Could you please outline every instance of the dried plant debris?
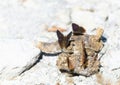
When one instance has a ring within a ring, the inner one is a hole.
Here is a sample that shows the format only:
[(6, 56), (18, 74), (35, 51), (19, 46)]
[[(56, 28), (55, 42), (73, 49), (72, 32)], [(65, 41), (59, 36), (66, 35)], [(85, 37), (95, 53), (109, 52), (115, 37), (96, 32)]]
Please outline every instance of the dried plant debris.
[[(58, 31), (57, 30), (57, 34), (60, 33), (60, 35), (58, 36), (58, 40), (59, 44), (61, 48), (62, 49), (64, 48), (62, 47), (61, 46), (61, 44), (64, 45), (65, 49), (66, 49), (64, 53), (64, 50), (61, 54), (60, 53), (57, 61), (57, 65), (61, 72), (66, 72), (74, 75), (75, 74), (86, 76), (89, 76), (94, 74), (98, 72), (100, 68), (100, 61), (98, 59), (98, 54), (101, 50), (103, 47), (103, 43), (101, 39), (103, 33), (103, 29), (99, 28), (96, 30), (96, 34), (94, 35), (85, 34), (85, 30), (84, 28), (77, 25), (78, 24), (73, 23), (72, 26), (73, 30), (73, 34), (72, 37), (71, 34), (72, 33), (67, 34), (70, 35), (69, 37), (64, 37), (66, 38), (62, 41), (60, 43), (60, 39), (61, 40), (59, 36), (62, 36), (64, 35)], [(70, 39), (70, 36), (71, 36), (71, 37)], [(67, 38), (69, 39), (66, 39)]]
[(48, 32), (56, 32), (58, 29), (61, 33), (62, 32), (66, 31), (66, 29), (56, 26), (52, 26), (52, 27), (47, 29)]
[(57, 53), (61, 52), (61, 49), (58, 42), (57, 41), (55, 42), (49, 42), (51, 43), (45, 42), (38, 42), (36, 46), (38, 48), (43, 52), (46, 53), (51, 53), (49, 54)]
[(102, 49), (104, 45), (102, 40), (103, 29), (99, 28), (96, 29), (96, 33), (93, 35), (86, 34), (86, 29), (74, 23), (72, 23), (72, 32), (68, 33), (68, 35), (64, 36), (61, 31), (57, 30), (56, 32), (57, 38), (58, 36), (58, 41), (50, 43), (41, 42), (36, 46), (42, 50), (42, 52), (51, 54), (56, 53), (54, 54), (58, 53), (58, 58), (56, 62), (56, 64), (58, 68), (61, 72), (66, 72), (73, 75), (75, 74), (78, 75), (89, 76), (94, 74), (98, 72), (100, 68), (100, 60), (98, 59), (99, 57), (98, 55), (99, 53)]

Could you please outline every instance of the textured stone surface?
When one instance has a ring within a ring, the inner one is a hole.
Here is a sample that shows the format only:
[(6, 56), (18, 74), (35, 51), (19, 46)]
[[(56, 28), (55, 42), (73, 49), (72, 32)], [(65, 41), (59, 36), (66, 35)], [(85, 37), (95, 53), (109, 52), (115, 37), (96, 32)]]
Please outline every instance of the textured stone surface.
[[(57, 40), (57, 38), (56, 33), (52, 32), (47, 32), (46, 30), (54, 25), (62, 28), (66, 28), (68, 30), (63, 34), (67, 34), (71, 29), (71, 22), (75, 22), (80, 25), (87, 28), (87, 32), (91, 34), (94, 33), (94, 28), (100, 27), (104, 28), (104, 33), (103, 35), (106, 39), (103, 38), (105, 42), (105, 46), (107, 46), (104, 51), (106, 50), (106, 53), (103, 55), (102, 51), (101, 53), (102, 57), (100, 61), (103, 67), (101, 67), (100, 72), (100, 74), (92, 76), (87, 78), (82, 76), (77, 76), (69, 78), (65, 74), (61, 74), (57, 68), (56, 65), (56, 57), (47, 56), (42, 58), (44, 59), (39, 62), (39, 63), (32, 68), (16, 78), (11, 80), (6, 80), (2, 78), (6, 77), (0, 77), (0, 84), (3, 85), (34, 85), (36, 84), (55, 85), (58, 83), (61, 85), (69, 85), (69, 83), (75, 84), (77, 85), (81, 84), (82, 85), (104, 85), (108, 84), (115, 85), (119, 85), (120, 83), (120, 56), (119, 58), (120, 52), (120, 35), (119, 37), (120, 31), (120, 1), (118, 0), (100, 0), (102, 1), (94, 0), (59, 0), (6, 0), (0, 0), (0, 39), (15, 39), (15, 42), (11, 42), (10, 48), (13, 50), (8, 51), (9, 50), (7, 47), (8, 41), (7, 43), (3, 45), (3, 41), (0, 41), (0, 48), (1, 50), (0, 55), (3, 56), (3, 54), (7, 57), (8, 61), (12, 59), (12, 61), (14, 61), (9, 55), (9, 54), (16, 57), (17, 53), (13, 51), (15, 50), (19, 51), (20, 50), (19, 46), (15, 44), (17, 42), (16, 39), (22, 39), (29, 40), (35, 43), (39, 41), (49, 41), (51, 42)], [(26, 63), (27, 59), (26, 58), (25, 62), (17, 62), (17, 64), (10, 62), (9, 66), (22, 65)], [(0, 59), (1, 63), (0, 67), (1, 67), (7, 64), (8, 66), (8, 63), (3, 63), (2, 59)], [(8, 49), (7, 52), (11, 52), (8, 54), (5, 53), (6, 49)], [(25, 57), (30, 53), (26, 53)], [(1, 72), (0, 71), (0, 76), (1, 76)], [(4, 45), (4, 49), (2, 49), (3, 47)], [(15, 48), (17, 49), (13, 49), (13, 47)], [(31, 58), (34, 56), (30, 56)], [(3, 60), (5, 59), (4, 57)]]
[(1, 55), (0, 60), (0, 80), (5, 79), (11, 79), (19, 75), (25, 70), (29, 69), (37, 60), (39, 57), (40, 50), (36, 48), (32, 45), (33, 44), (29, 42), (24, 40), (17, 39), (13, 40), (15, 39), (1, 39), (0, 42), (0, 57)]

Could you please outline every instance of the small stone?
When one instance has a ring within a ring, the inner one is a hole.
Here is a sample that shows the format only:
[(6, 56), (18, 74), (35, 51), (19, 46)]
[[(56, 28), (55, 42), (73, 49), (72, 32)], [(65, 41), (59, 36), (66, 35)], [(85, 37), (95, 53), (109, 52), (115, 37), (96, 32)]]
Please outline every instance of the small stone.
[(43, 42), (39, 41), (36, 45), (36, 47), (40, 49), (42, 52), (49, 53), (57, 53), (61, 52), (60, 46), (59, 46), (58, 42), (51, 42), (53, 43)]

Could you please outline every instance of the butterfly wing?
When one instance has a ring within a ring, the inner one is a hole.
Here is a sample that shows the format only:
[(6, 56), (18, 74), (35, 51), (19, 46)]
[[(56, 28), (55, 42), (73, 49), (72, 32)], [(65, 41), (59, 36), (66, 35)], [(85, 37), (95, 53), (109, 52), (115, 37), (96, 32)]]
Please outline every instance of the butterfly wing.
[(57, 35), (59, 44), (61, 48), (62, 50), (64, 46), (64, 36), (58, 29), (57, 31)]
[(84, 34), (86, 30), (82, 27), (74, 23), (72, 23), (73, 34), (77, 35)]
[(70, 40), (70, 39), (72, 35), (72, 32), (70, 32), (66, 37), (66, 49), (69, 44)]
[(58, 29), (57, 31), (57, 35), (59, 44), (61, 48), (61, 49), (66, 48), (67, 48), (69, 44), (70, 38), (72, 36), (72, 32), (71, 32), (66, 36), (64, 36)]
[(58, 40), (62, 40), (64, 36), (59, 30), (57, 30), (57, 34)]

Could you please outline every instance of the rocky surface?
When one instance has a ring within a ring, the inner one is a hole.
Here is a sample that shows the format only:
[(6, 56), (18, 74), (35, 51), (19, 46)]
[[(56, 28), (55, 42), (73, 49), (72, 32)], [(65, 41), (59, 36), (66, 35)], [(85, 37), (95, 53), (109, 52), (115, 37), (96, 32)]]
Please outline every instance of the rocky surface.
[(40, 56), (40, 50), (34, 47), (33, 44), (27, 41), (18, 39), (1, 39), (0, 42), (0, 57), (1, 55), (0, 60), (0, 80), (8, 79), (9, 80), (14, 78), (20, 75), (31, 68), (37, 61)]
[[(119, 6), (120, 1), (118, 0), (112, 0), (114, 1), (106, 0), (100, 0), (102, 1), (94, 0), (59, 0), (4, 0), (0, 0), (0, 52), (0, 56), (2, 56), (0, 60), (0, 84), (3, 85), (59, 85), (94, 85), (119, 85), (120, 83), (120, 56), (119, 58), (120, 52), (120, 35), (119, 37), (120, 31), (120, 4)], [(54, 25), (63, 28), (65, 28), (67, 31), (63, 33), (66, 34), (71, 31), (71, 24), (72, 22), (76, 23), (82, 26), (86, 29), (88, 33), (94, 33), (95, 28), (100, 27), (104, 29), (103, 39), (105, 43), (105, 47), (101, 53), (100, 55), (102, 56), (100, 61), (102, 65), (102, 66), (99, 73), (90, 77), (85, 78), (87, 77), (79, 76), (69, 77), (65, 74), (61, 74), (56, 66), (56, 62), (57, 56), (43, 56), (43, 59), (30, 69), (26, 71), (22, 74), (19, 76), (12, 72), (17, 72), (21, 70), (22, 67), (26, 66), (29, 61), (33, 58), (39, 54), (39, 52), (36, 47), (34, 50), (34, 46), (30, 47), (34, 44), (25, 44), (28, 42), (32, 42), (35, 44), (39, 41), (44, 41), (48, 42), (56, 41), (57, 37), (55, 32), (47, 32), (46, 29), (50, 28)], [(13, 75), (11, 76), (15, 75), (17, 76), (16, 77), (12, 79), (5, 75), (8, 75), (6, 74)], [(13, 67), (17, 67), (18, 65), (20, 69), (15, 68)], [(2, 67), (6, 66), (7, 64), (7, 69)], [(25, 48), (25, 51), (22, 50), (22, 48)], [(24, 42), (21, 40), (25, 40)]]

